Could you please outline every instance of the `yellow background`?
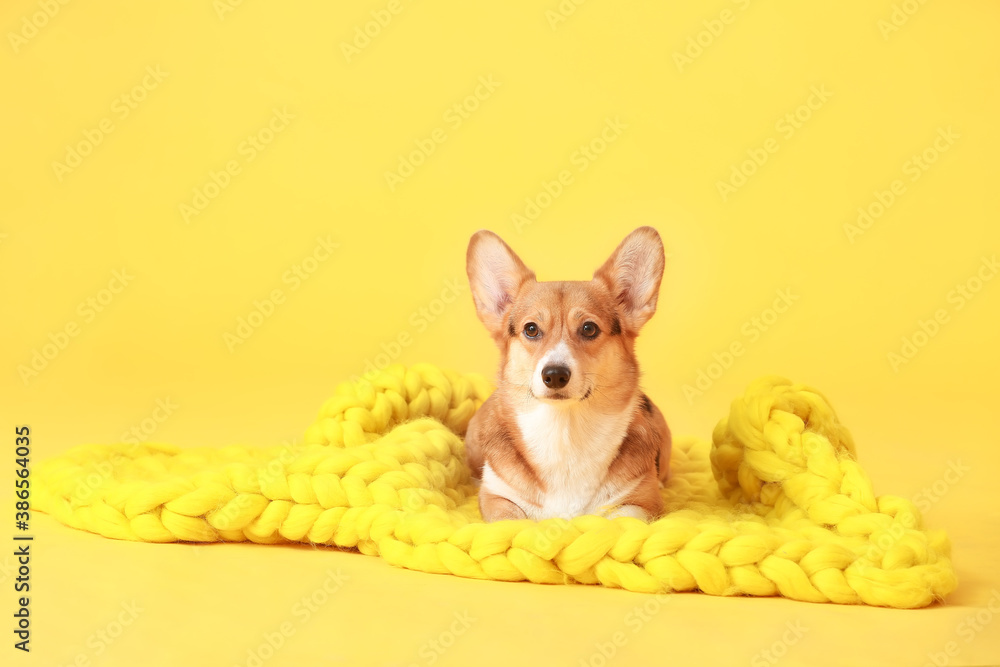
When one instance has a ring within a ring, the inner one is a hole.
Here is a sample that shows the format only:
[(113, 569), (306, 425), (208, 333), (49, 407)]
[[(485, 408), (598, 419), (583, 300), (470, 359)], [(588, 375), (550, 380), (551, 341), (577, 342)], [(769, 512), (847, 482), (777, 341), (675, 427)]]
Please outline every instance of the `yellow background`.
[[(497, 354), (476, 318), (465, 282), (465, 244), (479, 227), (498, 231), (543, 279), (587, 279), (629, 230), (646, 223), (659, 229), (669, 253), (658, 312), (638, 341), (645, 386), (677, 433), (706, 435), (751, 379), (771, 372), (819, 387), (852, 430), (877, 492), (922, 499), (928, 524), (951, 533), (960, 588), (942, 607), (900, 611), (679, 594), (653, 606), (646, 596), (610, 590), (476, 582), (392, 569), (376, 558), (302, 547), (129, 545), (69, 530), (43, 515), (34, 516), (33, 653), (0, 648), (20, 664), (173, 664), (247, 665), (247, 652), (290, 617), (291, 606), (338, 568), (351, 579), (264, 664), (491, 664), (512, 655), (529, 664), (599, 664), (594, 648), (622, 630), (627, 640), (607, 664), (753, 664), (796, 623), (808, 631), (782, 653), (781, 664), (924, 664), (955, 641), (954, 665), (1000, 662), (1000, 620), (981, 610), (1000, 589), (996, 470), (1000, 280), (986, 280), (960, 310), (954, 291), (1000, 250), (996, 161), (1000, 151), (1000, 7), (994, 2), (795, 2), (583, 3), (356, 2), (331, 4), (70, 2), (11, 0), (0, 11), (4, 137), (0, 178), (2, 428), (31, 425), (36, 461), (81, 443), (118, 441), (134, 427), (147, 438), (181, 444), (274, 443), (299, 438), (334, 385), (374, 363), (427, 361), (465, 371), (494, 374)], [(285, 301), (231, 352), (224, 336), (276, 289)], [(889, 357), (942, 308), (947, 319), (908, 362), (894, 368)], [(238, 170), (203, 210), (186, 221), (181, 209), (233, 160)], [(572, 180), (528, 226), (511, 220), (565, 170)], [(391, 189), (384, 175), (431, 137), (443, 138), (409, 177)], [(898, 180), (896, 200), (859, 236), (844, 229)], [(315, 251), (320, 237), (339, 246), (297, 288), (287, 274)], [(109, 647), (92, 641), (134, 599), (144, 610)], [(421, 653), (463, 611), (477, 620), (443, 653)], [(773, 150), (736, 191), (722, 196), (718, 183), (767, 146)], [(112, 130), (69, 172), (54, 165), (103, 126)], [(276, 110), (294, 117), (256, 154), (243, 143), (269, 126)], [(609, 119), (622, 129), (595, 159), (581, 162), (579, 149), (599, 137)], [(764, 330), (756, 328), (781, 289), (798, 298)], [(52, 339), (65, 343), (35, 376), (22, 372)], [(2, 609), (13, 609), (11, 558), (1, 559)], [(978, 612), (993, 622), (966, 643), (959, 624)], [(369, 21), (389, 17), (361, 49), (344, 53)], [(699, 397), (684, 393), (701, 371), (718, 375)], [(635, 633), (628, 619), (644, 603), (657, 610)], [(935, 161), (914, 181), (911, 160), (927, 151)], [(744, 347), (726, 368), (709, 366), (736, 342)], [(103, 291), (123, 269), (132, 279), (117, 293)], [(438, 302), (450, 280), (463, 285), (458, 299)], [(476, 107), (457, 123), (454, 104)], [(91, 314), (88, 298), (109, 301)]]

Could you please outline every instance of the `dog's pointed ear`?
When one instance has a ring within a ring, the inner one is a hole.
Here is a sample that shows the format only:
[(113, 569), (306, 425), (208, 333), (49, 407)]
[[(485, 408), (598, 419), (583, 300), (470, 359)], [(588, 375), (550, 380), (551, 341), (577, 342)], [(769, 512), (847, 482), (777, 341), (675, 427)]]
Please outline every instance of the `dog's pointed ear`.
[(594, 274), (595, 279), (604, 282), (615, 298), (625, 320), (624, 325), (635, 334), (655, 313), (660, 285), (665, 264), (663, 244), (657, 230), (647, 226), (636, 229), (626, 237), (608, 259)]
[(486, 230), (480, 230), (470, 238), (467, 254), (467, 272), (474, 302), (478, 316), (490, 332), (495, 334), (499, 332), (505, 324), (502, 319), (505, 312), (513, 302), (519, 290), (526, 281), (535, 281), (535, 275), (497, 234)]

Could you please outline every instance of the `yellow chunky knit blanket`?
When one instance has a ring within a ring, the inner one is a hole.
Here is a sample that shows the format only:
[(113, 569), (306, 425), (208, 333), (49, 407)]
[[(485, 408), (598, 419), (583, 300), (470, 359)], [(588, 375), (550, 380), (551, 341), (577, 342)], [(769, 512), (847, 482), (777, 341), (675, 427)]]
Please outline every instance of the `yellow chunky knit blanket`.
[(924, 530), (918, 510), (905, 498), (875, 495), (871, 482), (856, 460), (854, 444), (825, 398), (816, 390), (772, 376), (755, 381), (714, 430), (711, 444), (683, 438), (674, 443), (671, 482), (662, 490), (667, 512), (657, 521), (586, 516), (568, 520), (482, 522), (464, 457), (462, 436), (472, 415), (493, 389), (481, 375), (459, 374), (425, 364), (390, 367), (368, 379), (340, 385), (307, 431), (304, 444), (272, 447), (179, 448), (163, 444), (83, 445), (36, 466), (33, 506), (70, 526), (118, 539), (158, 542), (193, 541), (307, 542), (355, 549), (404, 568), (476, 578), (556, 584), (572, 583), (601, 584), (640, 592), (699, 591), (714, 595), (784, 596), (795, 600), (917, 608), (947, 596), (957, 586), (944, 533)]

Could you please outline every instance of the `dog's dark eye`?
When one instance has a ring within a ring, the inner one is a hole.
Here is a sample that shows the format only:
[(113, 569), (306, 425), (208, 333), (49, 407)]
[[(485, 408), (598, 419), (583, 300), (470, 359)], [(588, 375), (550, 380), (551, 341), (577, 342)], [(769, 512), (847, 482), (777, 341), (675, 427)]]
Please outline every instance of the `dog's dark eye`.
[(539, 336), (540, 332), (537, 325), (535, 323), (529, 322), (524, 327), (524, 334), (529, 338), (535, 338)]
[(595, 323), (589, 321), (584, 323), (581, 330), (582, 335), (587, 338), (595, 338), (599, 332), (599, 329)]

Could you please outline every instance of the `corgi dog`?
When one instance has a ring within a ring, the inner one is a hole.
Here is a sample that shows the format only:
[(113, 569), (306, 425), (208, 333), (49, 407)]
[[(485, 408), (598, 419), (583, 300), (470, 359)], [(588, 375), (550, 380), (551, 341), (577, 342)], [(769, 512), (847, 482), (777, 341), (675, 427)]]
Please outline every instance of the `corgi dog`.
[(628, 235), (589, 281), (540, 281), (499, 236), (483, 229), (472, 236), (467, 250), (467, 270), (476, 311), (501, 352), (497, 388), (472, 417), (465, 436), (466, 458), (473, 476), (479, 483), (479, 507), (484, 520), (566, 518), (592, 513), (609, 517), (628, 516), (646, 520), (656, 518), (664, 508), (659, 486), (669, 475), (671, 435), (662, 413), (641, 390), (634, 344), (640, 329), (654, 314), (664, 267), (664, 250), (659, 234), (651, 227), (640, 227)]

